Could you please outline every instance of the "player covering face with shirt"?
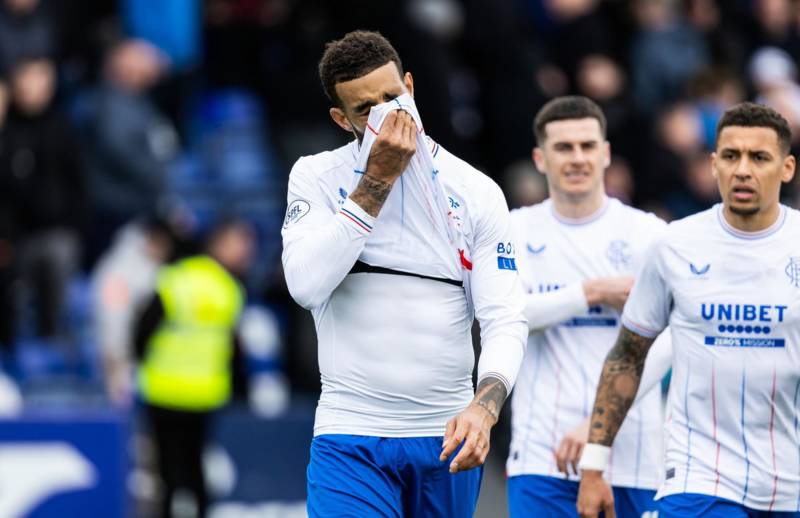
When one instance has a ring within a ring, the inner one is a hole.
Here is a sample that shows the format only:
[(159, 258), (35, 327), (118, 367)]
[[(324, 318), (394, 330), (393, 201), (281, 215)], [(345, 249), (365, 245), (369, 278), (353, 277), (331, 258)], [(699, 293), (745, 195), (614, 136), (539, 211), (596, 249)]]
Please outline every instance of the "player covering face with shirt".
[(778, 203), (781, 184), (793, 179), (796, 158), (789, 154), (790, 132), (787, 121), (771, 108), (745, 102), (728, 110), (718, 123), (716, 147), (711, 159), (711, 171), (719, 185), (723, 204), (670, 224), (663, 236), (656, 240), (623, 312), (621, 333), (605, 361), (592, 414), (589, 440), (581, 460), (582, 477), (577, 507), (581, 516), (614, 515), (612, 494), (601, 476), (608, 465), (608, 452), (633, 400), (653, 337), (669, 323), (673, 339), (673, 372), (670, 391), (664, 481), (659, 490), (659, 517), (696, 516), (796, 516), (800, 502), (800, 453), (798, 435), (798, 398), (800, 386), (800, 213)]
[[(316, 325), (322, 392), (317, 409), (308, 472), (308, 512), (311, 517), (375, 516), (468, 517), (474, 512), (492, 427), (515, 380), (523, 354), (525, 331), (522, 300), (504, 196), (493, 181), (445, 150), (425, 135), (413, 100), (414, 84), (388, 40), (375, 32), (356, 31), (328, 44), (320, 64), (320, 78), (333, 105), (329, 112), (335, 123), (356, 139), (339, 148), (300, 158), (290, 173), (283, 237), (283, 265), (289, 290), (296, 302), (311, 311)], [(477, 389), (472, 383), (474, 360), (471, 338), (473, 316), (479, 320), (482, 332)]]

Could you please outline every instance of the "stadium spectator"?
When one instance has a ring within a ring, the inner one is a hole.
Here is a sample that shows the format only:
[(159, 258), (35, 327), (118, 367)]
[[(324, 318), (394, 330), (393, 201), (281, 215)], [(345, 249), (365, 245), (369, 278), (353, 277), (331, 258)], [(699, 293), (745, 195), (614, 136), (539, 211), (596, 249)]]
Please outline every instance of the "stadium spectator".
[(177, 135), (175, 129), (146, 95), (162, 74), (164, 64), (158, 50), (143, 41), (125, 40), (111, 47), (105, 60), (103, 82), (88, 95), (89, 114), (83, 134), (83, 142), (87, 159), (88, 186), (92, 211), (92, 226), (90, 233), (89, 264), (109, 244), (111, 237), (117, 229), (138, 214), (156, 211), (163, 194), (170, 164), (177, 152)]
[(188, 257), (165, 267), (158, 274), (156, 294), (147, 304), (136, 322), (134, 344), (139, 365), (138, 374), (139, 390), (146, 407), (147, 415), (158, 452), (158, 469), (164, 485), (162, 500), (162, 518), (177, 516), (174, 512), (176, 491), (181, 488), (190, 491), (194, 500), (195, 515), (201, 518), (206, 515), (208, 497), (202, 467), (202, 456), (212, 416), (231, 400), (232, 396), (247, 397), (247, 378), (242, 350), (236, 329), (245, 300), (243, 289), (237, 279), (245, 274), (252, 258), (254, 238), (250, 225), (236, 220), (221, 222), (210, 231), (205, 254)]
[(8, 73), (15, 63), (30, 56), (40, 56), (55, 59), (58, 53), (58, 26), (54, 19), (49, 5), (39, 0), (3, 0), (0, 4), (0, 73)]
[(81, 233), (85, 221), (86, 201), (85, 185), (80, 159), (72, 130), (53, 103), (56, 85), (54, 63), (47, 58), (31, 57), (20, 61), (13, 67), (10, 78), (11, 102), (0, 152), (0, 180), (3, 184), (6, 210), (10, 211), (9, 232), (13, 253), (16, 276), (20, 281), (16, 296), (18, 306), (34, 299), (37, 318), (36, 335), (51, 338), (64, 338), (64, 303), (67, 285), (78, 271), (81, 251)]
[(161, 216), (149, 215), (137, 219), (127, 224), (119, 230), (112, 245), (99, 259), (92, 274), (93, 302), (92, 314), (96, 340), (100, 351), (107, 395), (114, 404), (122, 406), (130, 405), (134, 394), (133, 377), (134, 355), (133, 337), (136, 309), (143, 307), (155, 289), (157, 274), (161, 266), (172, 258), (179, 248), (182, 234), (174, 223)]
[(634, 12), (638, 28), (638, 33), (632, 42), (630, 60), (633, 98), (637, 111), (644, 116), (651, 116), (657, 113), (668, 104), (680, 99), (685, 93), (688, 82), (692, 75), (708, 64), (708, 52), (706, 44), (699, 32), (684, 20), (676, 0), (636, 0), (633, 4)]

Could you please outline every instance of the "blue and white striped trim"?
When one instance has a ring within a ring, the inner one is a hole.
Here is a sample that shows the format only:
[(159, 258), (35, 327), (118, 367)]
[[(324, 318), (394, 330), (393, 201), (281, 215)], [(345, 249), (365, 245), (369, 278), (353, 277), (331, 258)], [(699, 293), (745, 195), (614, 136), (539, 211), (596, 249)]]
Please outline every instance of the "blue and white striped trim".
[(361, 229), (369, 233), (372, 231), (372, 226), (363, 219), (354, 213), (347, 209), (343, 207), (340, 208), (340, 213), (352, 222)]

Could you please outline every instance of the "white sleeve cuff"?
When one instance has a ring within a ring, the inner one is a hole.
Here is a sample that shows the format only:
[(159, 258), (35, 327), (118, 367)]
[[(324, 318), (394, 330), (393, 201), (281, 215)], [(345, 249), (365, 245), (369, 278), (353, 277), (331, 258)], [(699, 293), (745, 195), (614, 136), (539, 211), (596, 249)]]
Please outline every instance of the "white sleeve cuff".
[(367, 235), (371, 233), (376, 218), (372, 217), (355, 202), (348, 197), (339, 208), (338, 216), (343, 218), (349, 225), (363, 235)]
[(524, 345), (507, 336), (503, 338), (493, 340), (489, 343), (483, 344), (478, 364), (478, 383), (487, 376), (494, 376), (501, 380), (506, 387), (507, 395), (511, 392), (520, 368), (524, 354)]
[(576, 282), (558, 290), (545, 293), (534, 293), (526, 295), (524, 312), (530, 330), (536, 330), (543, 329), (562, 322), (572, 317), (585, 313), (588, 307), (582, 283)]

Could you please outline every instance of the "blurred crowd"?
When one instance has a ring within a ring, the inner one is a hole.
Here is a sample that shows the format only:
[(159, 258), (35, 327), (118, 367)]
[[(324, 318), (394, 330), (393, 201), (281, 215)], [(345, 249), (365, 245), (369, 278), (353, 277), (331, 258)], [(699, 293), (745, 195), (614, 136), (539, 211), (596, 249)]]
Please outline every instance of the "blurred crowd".
[[(417, 101), (428, 133), (448, 149), (479, 167), (503, 186), (511, 207), (538, 202), (546, 196), (545, 182), (531, 164), (532, 116), (547, 99), (564, 94), (583, 94), (596, 100), (607, 114), (613, 159), (606, 176), (608, 193), (671, 220), (707, 208), (719, 198), (708, 168), (715, 124), (726, 107), (749, 98), (775, 106), (800, 131), (800, 2), (793, 0), (413, 0), (386, 2), (359, 0), (1, 0), (0, 5), (0, 340), (3, 369), (29, 391), (40, 374), (76, 375), (95, 382), (103, 399), (123, 404), (132, 397), (133, 323), (153, 290), (160, 266), (191, 251), (218, 223), (235, 219), (247, 225), (252, 253), (237, 275), (247, 292), (243, 339), (252, 375), (269, 371), (258, 405), (267, 412), (284, 407), (288, 390), (313, 393), (318, 390), (314, 333), (310, 317), (290, 302), (280, 271), (280, 231), (288, 172), (297, 157), (341, 145), (350, 138), (331, 123), (316, 66), (326, 42), (356, 28), (377, 29), (390, 39), (414, 77)], [(797, 180), (782, 193), (787, 204), (800, 206), (800, 190)], [(795, 151), (800, 150), (800, 132), (795, 130)]]

